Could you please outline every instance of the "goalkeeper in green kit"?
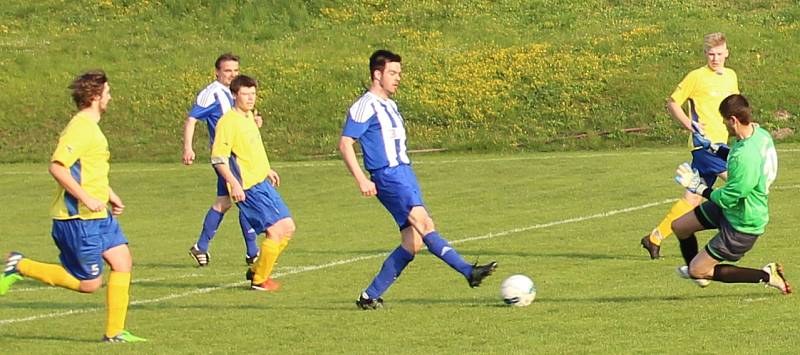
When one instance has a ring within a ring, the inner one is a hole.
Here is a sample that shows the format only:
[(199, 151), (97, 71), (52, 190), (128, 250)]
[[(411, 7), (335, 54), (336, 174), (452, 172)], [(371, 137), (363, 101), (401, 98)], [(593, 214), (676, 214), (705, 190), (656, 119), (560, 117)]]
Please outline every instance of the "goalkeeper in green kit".
[[(710, 280), (728, 283), (764, 283), (779, 290), (784, 294), (792, 293), (791, 287), (784, 277), (782, 264), (771, 262), (761, 269), (743, 268), (722, 262), (737, 262), (753, 247), (759, 236), (763, 234), (769, 219), (768, 202), (769, 188), (777, 174), (777, 154), (770, 134), (752, 121), (750, 106), (746, 98), (738, 93), (727, 97), (721, 103), (719, 109), (728, 131), (736, 140), (729, 150), (727, 146), (712, 143), (697, 132), (695, 137), (704, 142), (704, 148), (727, 159), (728, 169), (728, 181), (723, 187), (716, 189), (707, 186), (701, 177), (685, 163), (678, 167), (676, 181), (691, 192), (705, 197), (707, 201), (679, 218), (672, 223), (672, 229), (679, 240), (681, 252), (687, 265), (678, 268), (679, 275), (692, 280), (702, 287), (708, 286)], [(705, 229), (717, 229), (718, 233), (710, 240), (703, 250), (698, 252), (698, 243), (694, 233)]]

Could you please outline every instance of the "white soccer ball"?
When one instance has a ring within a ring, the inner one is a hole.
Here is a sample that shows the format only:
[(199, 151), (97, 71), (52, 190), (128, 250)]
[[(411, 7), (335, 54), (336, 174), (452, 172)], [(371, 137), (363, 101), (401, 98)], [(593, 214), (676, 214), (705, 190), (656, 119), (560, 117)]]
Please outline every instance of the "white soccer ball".
[(536, 294), (536, 288), (534, 283), (528, 276), (517, 274), (509, 277), (504, 280), (501, 285), (501, 296), (505, 304), (521, 307), (527, 306), (534, 301)]

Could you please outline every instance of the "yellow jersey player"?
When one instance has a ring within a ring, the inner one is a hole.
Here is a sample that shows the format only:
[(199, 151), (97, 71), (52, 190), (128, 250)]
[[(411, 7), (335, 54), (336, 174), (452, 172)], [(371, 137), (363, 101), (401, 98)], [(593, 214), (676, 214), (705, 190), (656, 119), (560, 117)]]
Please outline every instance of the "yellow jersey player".
[[(192, 165), (196, 155), (192, 146), (195, 128), (198, 121), (204, 121), (207, 125), (210, 140), (209, 147), (213, 146), (216, 126), (221, 116), (233, 107), (234, 103), (229, 88), (230, 83), (239, 73), (239, 57), (230, 53), (224, 53), (218, 57), (215, 63), (215, 71), (216, 79), (199, 93), (186, 119), (184, 126), (184, 143), (183, 164)], [(210, 244), (223, 220), (224, 216), (232, 205), (224, 179), (217, 172), (216, 200), (204, 217), (202, 229), (197, 241), (189, 250), (189, 254), (201, 268), (210, 264)], [(257, 233), (251, 227), (240, 212), (239, 221), (246, 248), (245, 262), (250, 266), (257, 257), (259, 252), (256, 242)], [(256, 123), (260, 128), (261, 123), (260, 116), (255, 115)]]
[(247, 271), (246, 278), (251, 281), (251, 289), (261, 291), (275, 291), (281, 286), (270, 277), (277, 258), (286, 247), (295, 230), (295, 225), (288, 208), (275, 188), (280, 184), (279, 175), (271, 169), (261, 136), (253, 115), (256, 98), (257, 82), (248, 76), (239, 75), (231, 83), (230, 88), (235, 100), (235, 106), (221, 117), (217, 125), (211, 156), (212, 164), (226, 182), (231, 197), (246, 220), (257, 233), (266, 232), (266, 239), (262, 242), (260, 256)]
[(51, 209), (52, 223), (52, 237), (60, 252), (61, 265), (41, 263), (25, 257), (20, 252), (11, 252), (6, 260), (5, 269), (0, 279), (0, 295), (5, 295), (13, 283), (25, 277), (32, 278), (47, 284), (85, 293), (93, 293), (101, 287), (104, 261), (110, 265), (111, 271), (108, 279), (106, 329), (102, 341), (107, 342), (140, 342), (145, 340), (124, 330), (128, 304), (132, 265), (132, 259), (127, 240), (115, 217), (123, 212), (125, 206), (109, 185), (109, 154), (108, 143), (98, 124), (111, 99), (110, 90), (106, 74), (101, 71), (91, 71), (78, 76), (71, 85), (72, 96), (79, 110), (62, 132), (55, 151), (52, 156), (49, 171), (57, 183), (56, 195)]
[[(667, 101), (666, 107), (671, 116), (690, 132), (689, 141), (692, 157), (691, 167), (697, 170), (708, 186), (712, 186), (718, 177), (727, 180), (727, 167), (724, 159), (704, 149), (708, 143), (719, 144), (727, 144), (728, 134), (718, 109), (723, 99), (730, 95), (739, 93), (737, 74), (733, 70), (725, 67), (725, 62), (729, 55), (725, 35), (721, 33), (712, 33), (704, 36), (704, 51), (707, 61), (706, 65), (689, 73), (679, 84)], [(641, 246), (647, 250), (651, 259), (660, 258), (660, 247), (662, 240), (672, 234), (671, 223), (677, 218), (690, 211), (701, 203), (702, 197), (685, 191), (682, 198), (677, 201), (658, 225), (652, 232), (641, 239)], [(684, 102), (688, 102), (688, 114), (681, 109)], [(707, 141), (701, 140), (704, 135)]]

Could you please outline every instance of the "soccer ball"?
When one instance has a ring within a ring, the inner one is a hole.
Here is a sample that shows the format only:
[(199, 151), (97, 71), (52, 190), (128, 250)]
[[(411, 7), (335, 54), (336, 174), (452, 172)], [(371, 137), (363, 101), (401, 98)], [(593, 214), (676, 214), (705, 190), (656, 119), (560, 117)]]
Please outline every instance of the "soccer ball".
[(536, 294), (536, 288), (534, 283), (528, 276), (517, 274), (509, 277), (504, 280), (501, 285), (501, 296), (505, 304), (521, 307), (527, 306), (534, 301)]

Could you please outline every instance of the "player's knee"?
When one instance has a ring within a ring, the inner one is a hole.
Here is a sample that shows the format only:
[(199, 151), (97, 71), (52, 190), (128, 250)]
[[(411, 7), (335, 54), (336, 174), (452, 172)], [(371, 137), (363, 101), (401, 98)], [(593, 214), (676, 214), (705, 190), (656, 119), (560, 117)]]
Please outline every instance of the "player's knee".
[(690, 264), (689, 271), (689, 276), (695, 279), (705, 279), (710, 277), (711, 273), (707, 270), (701, 270), (701, 269), (697, 267), (692, 267)]
[(289, 219), (285, 224), (281, 226), (280, 235), (281, 239), (290, 239), (294, 234), (296, 230), (296, 226), (293, 220)]
[(424, 236), (434, 231), (435, 231), (435, 225), (433, 221), (430, 217), (425, 217), (427, 218), (422, 219), (420, 223), (418, 224), (417, 229), (422, 236)]
[(671, 222), (671, 228), (673, 232), (679, 239), (683, 239), (685, 236), (684, 232), (682, 228), (682, 224), (677, 221), (679, 220), (675, 220)]
[(84, 293), (93, 293), (97, 291), (102, 285), (102, 281), (100, 277), (90, 280), (81, 280), (79, 286), (78, 291)]
[(226, 197), (226, 198), (217, 200), (212, 208), (221, 213), (226, 213), (232, 206), (230, 199)]
[(291, 223), (289, 223), (286, 229), (286, 232), (283, 237), (287, 239), (292, 238), (296, 230), (296, 226), (294, 222), (292, 220)]
[(689, 204), (692, 206), (697, 206), (701, 204), (702, 200), (702, 196), (692, 193), (687, 192), (684, 196), (684, 200)]
[(413, 255), (417, 255), (420, 251), (424, 245), (424, 243), (420, 240), (416, 240), (414, 241), (405, 241), (402, 243), (402, 247), (407, 251)]

